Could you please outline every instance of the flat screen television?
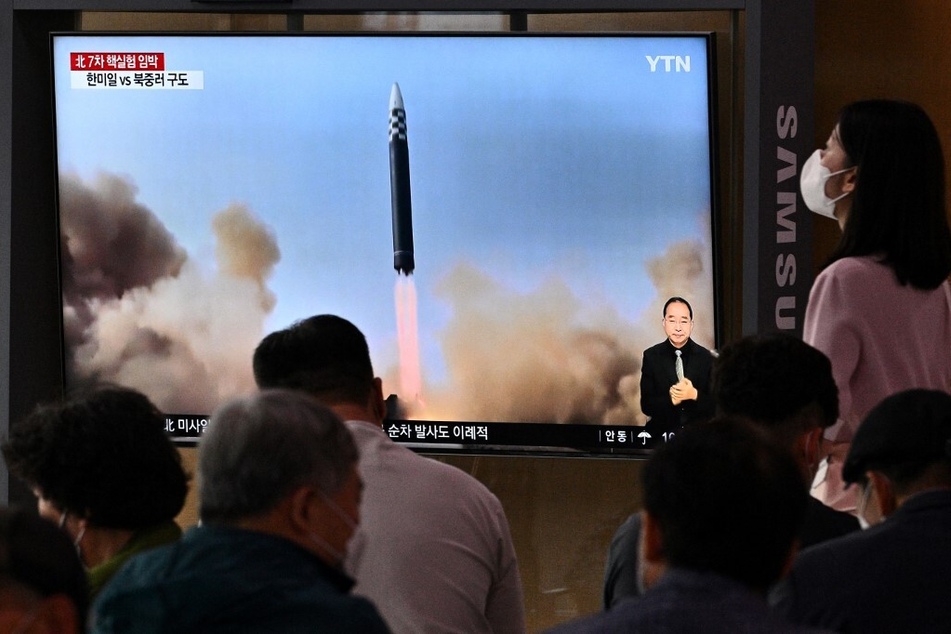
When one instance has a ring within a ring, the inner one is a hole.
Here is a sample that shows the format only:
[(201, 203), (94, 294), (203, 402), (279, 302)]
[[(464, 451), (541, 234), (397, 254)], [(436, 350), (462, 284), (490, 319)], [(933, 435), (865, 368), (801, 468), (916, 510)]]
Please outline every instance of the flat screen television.
[(665, 439), (645, 437), (639, 399), (639, 371), (643, 349), (663, 339), (662, 306), (670, 295), (687, 297), (695, 310), (694, 340), (713, 349), (717, 333), (714, 37), (708, 33), (620, 34), (444, 34), (422, 33), (288, 34), (56, 33), (52, 37), (66, 387), (102, 380), (141, 389), (166, 413), (167, 429), (180, 443), (194, 442), (221, 400), (254, 390), (251, 354), (263, 335), (314, 314), (334, 313), (353, 321), (365, 334), (392, 407), (384, 428), (398, 442), (436, 452), (638, 456)]

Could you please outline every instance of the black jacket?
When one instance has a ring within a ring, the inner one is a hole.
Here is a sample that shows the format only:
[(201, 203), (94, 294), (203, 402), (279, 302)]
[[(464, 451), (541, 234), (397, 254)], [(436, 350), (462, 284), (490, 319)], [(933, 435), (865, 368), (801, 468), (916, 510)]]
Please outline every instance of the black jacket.
[(710, 389), (710, 382), (713, 360), (712, 353), (689, 338), (685, 345), (681, 348), (685, 377), (691, 380), (698, 393), (698, 399), (694, 401), (685, 401), (676, 407), (672, 404), (669, 393), (670, 387), (678, 381), (675, 369), (675, 347), (667, 340), (645, 350), (641, 370), (640, 395), (642, 412), (650, 417), (645, 430), (655, 437), (664, 433), (675, 432), (687, 424), (712, 417), (714, 410), (714, 402)]

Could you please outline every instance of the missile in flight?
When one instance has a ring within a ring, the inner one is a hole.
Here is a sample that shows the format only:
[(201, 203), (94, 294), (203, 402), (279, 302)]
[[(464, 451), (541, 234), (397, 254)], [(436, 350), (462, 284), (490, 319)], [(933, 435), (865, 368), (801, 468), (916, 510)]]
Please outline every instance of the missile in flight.
[(415, 265), (413, 237), (409, 158), (407, 138), (406, 117), (402, 96), (398, 83), (393, 83), (389, 103), (389, 151), (394, 267), (397, 272), (409, 275), (413, 273)]

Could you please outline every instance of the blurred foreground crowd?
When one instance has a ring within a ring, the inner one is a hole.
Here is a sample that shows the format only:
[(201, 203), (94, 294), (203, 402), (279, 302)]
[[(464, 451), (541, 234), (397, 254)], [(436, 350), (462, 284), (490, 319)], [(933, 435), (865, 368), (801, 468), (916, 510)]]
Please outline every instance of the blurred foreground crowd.
[[(802, 339), (786, 334), (755, 334), (730, 343), (715, 354), (691, 342), (692, 308), (677, 296), (664, 305), (665, 341), (644, 352), (641, 404), (651, 426), (670, 437), (648, 460), (643, 471), (644, 508), (617, 528), (604, 567), (604, 611), (555, 627), (552, 632), (951, 632), (951, 244), (940, 141), (928, 116), (914, 104), (879, 99), (845, 106), (826, 144), (802, 166), (800, 189), (809, 209), (838, 221), (843, 238), (811, 290)], [(317, 315), (265, 336), (252, 357), (258, 392), (228, 400), (215, 411), (198, 445), (199, 524), (183, 533), (175, 521), (184, 505), (191, 479), (165, 429), (163, 416), (145, 394), (106, 384), (38, 408), (13, 426), (1, 447), (7, 469), (36, 494), (38, 510), (0, 509), (0, 632), (278, 632), (517, 633), (526, 631), (522, 584), (506, 515), (496, 495), (463, 471), (415, 453), (391, 440), (381, 427), (388, 413), (381, 379), (374, 374), (366, 339), (354, 324), (336, 315)]]

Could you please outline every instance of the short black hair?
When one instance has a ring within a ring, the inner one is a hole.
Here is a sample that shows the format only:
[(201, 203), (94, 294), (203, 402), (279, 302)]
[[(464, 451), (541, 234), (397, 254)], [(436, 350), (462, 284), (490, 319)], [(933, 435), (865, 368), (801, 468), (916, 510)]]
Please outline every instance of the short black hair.
[(743, 419), (717, 418), (708, 422), (688, 427), (656, 451), (644, 468), (645, 509), (658, 524), (662, 539), (663, 554), (670, 566), (715, 573), (733, 579), (762, 592), (780, 577), (805, 513), (808, 494), (802, 480), (802, 472), (789, 451), (763, 429)]
[(714, 362), (711, 377), (711, 387), (719, 414), (745, 417), (773, 428), (791, 423), (810, 406), (815, 406), (819, 415), (813, 418), (823, 429), (835, 423), (839, 414), (838, 389), (835, 383), (830, 360), (825, 354), (797, 337), (784, 333), (771, 333), (744, 337), (722, 348)]
[(260, 342), (253, 354), (253, 371), (258, 388), (283, 388), (305, 391), (326, 404), (349, 403), (366, 404), (372, 392), (374, 374), (366, 339), (357, 327), (346, 319), (333, 315), (323, 314), (298, 321), (288, 328), (271, 333)]
[(98, 386), (63, 402), (40, 405), (20, 423), (13, 426), (2, 451), (11, 472), (36, 489), (59, 509), (88, 519), (93, 525), (119, 529), (136, 530), (174, 519), (184, 506), (189, 479), (182, 466), (180, 454), (166, 433), (164, 417), (146, 396), (134, 390), (112, 386)]
[(666, 311), (670, 304), (675, 303), (681, 303), (687, 306), (690, 319), (693, 320), (693, 313), (692, 308), (690, 304), (687, 300), (679, 296), (675, 296), (668, 299), (665, 303), (663, 309), (662, 316), (666, 318)]

